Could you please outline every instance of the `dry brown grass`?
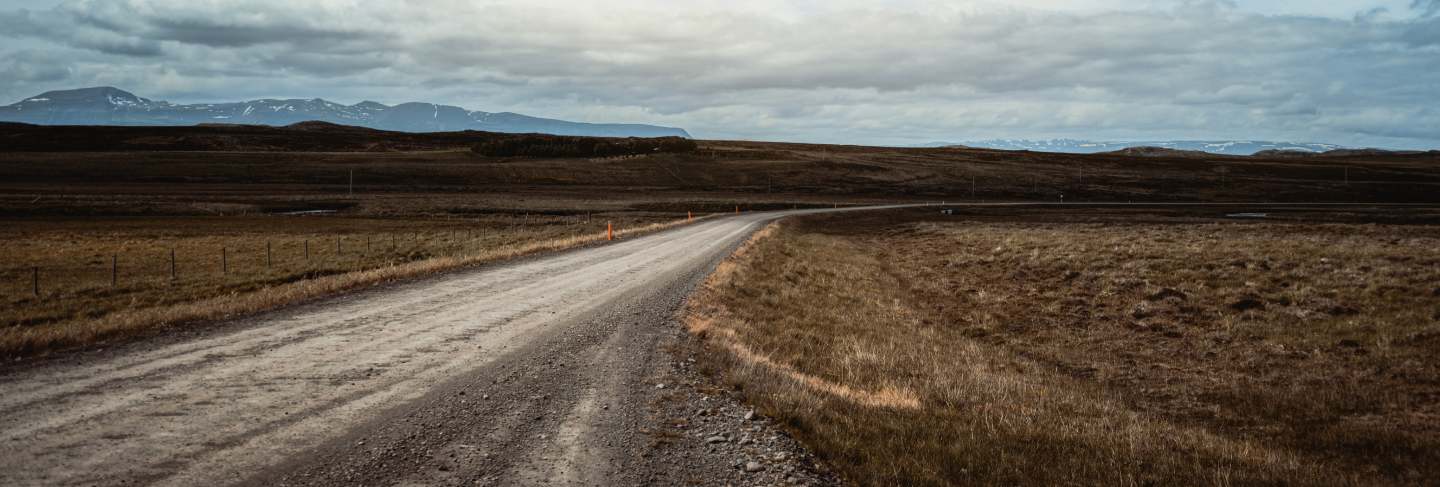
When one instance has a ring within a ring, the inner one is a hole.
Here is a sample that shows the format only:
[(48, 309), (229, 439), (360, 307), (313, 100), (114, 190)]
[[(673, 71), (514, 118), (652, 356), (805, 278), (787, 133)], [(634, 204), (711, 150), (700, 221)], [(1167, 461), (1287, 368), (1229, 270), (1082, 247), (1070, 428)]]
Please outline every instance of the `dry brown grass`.
[[(5, 289), (0, 309), (0, 356), (22, 356), (128, 336), (177, 324), (226, 318), (270, 309), (383, 282), (426, 275), (446, 270), (603, 242), (607, 220), (617, 223), (617, 237), (633, 236), (683, 223), (675, 220), (625, 216), (587, 221), (581, 217), (505, 216), (463, 220), (385, 220), (309, 217), (119, 219), (53, 222), (17, 222), (4, 228), (5, 258), (0, 268), (0, 285)], [(32, 267), (41, 268), (41, 293), (35, 297), (32, 287)], [(112, 256), (119, 256), (118, 283), (111, 285)], [(170, 278), (170, 249), (176, 249), (177, 279)], [(310, 241), (310, 259), (305, 258), (304, 242)], [(228, 265), (222, 264), (222, 247), (226, 249)], [(267, 242), (271, 249), (269, 266), (266, 257)]]
[(1362, 225), (1248, 224), (1037, 224), (934, 221), (924, 214), (822, 217), (788, 223), (723, 265), (691, 303), (689, 325), (712, 352), (710, 367), (767, 413), (782, 420), (848, 477), (862, 484), (1125, 484), (1422, 484), (1440, 476), (1439, 394), (1440, 310), (1440, 228)]

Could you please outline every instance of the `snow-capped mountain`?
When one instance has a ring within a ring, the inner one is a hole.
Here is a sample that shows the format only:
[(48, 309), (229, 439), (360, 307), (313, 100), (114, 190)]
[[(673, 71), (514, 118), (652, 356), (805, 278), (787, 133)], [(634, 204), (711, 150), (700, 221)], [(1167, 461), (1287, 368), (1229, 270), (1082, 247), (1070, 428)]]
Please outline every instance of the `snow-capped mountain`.
[(1157, 147), (1185, 151), (1196, 151), (1227, 155), (1251, 155), (1257, 152), (1271, 150), (1319, 153), (1344, 148), (1338, 145), (1318, 143), (1303, 143), (1256, 141), (1149, 141), (1127, 142), (1104, 142), (1070, 139), (1033, 140), (1019, 139), (992, 139), (944, 145), (961, 145), (969, 147), (1006, 150), (1025, 150), (1043, 152), (1082, 153), (1093, 153), (1108, 152), (1137, 147)]
[(0, 121), (19, 122), (47, 125), (193, 125), (207, 123), (249, 124), (281, 126), (306, 121), (320, 121), (394, 131), (425, 132), (472, 130), (513, 133), (543, 133), (561, 135), (640, 137), (675, 136), (690, 137), (684, 129), (640, 124), (592, 124), (541, 118), (506, 112), (496, 113), (468, 110), (454, 106), (412, 102), (391, 106), (369, 101), (348, 106), (320, 99), (265, 99), (231, 103), (197, 104), (177, 104), (143, 98), (117, 88), (98, 87), (49, 92), (0, 108)]

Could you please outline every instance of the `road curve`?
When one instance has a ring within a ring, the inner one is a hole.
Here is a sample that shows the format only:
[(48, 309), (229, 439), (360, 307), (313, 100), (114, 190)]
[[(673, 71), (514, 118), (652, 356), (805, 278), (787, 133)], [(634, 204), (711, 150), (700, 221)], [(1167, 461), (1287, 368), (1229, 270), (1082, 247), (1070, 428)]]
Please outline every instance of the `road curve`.
[(765, 222), (801, 211), (726, 216), (631, 240), (369, 290), (216, 326), (191, 338), (157, 340), (0, 371), (0, 485), (175, 485), (262, 484), (270, 485), (633, 484), (682, 479), (662, 465), (647, 465), (644, 394), (651, 389), (659, 328), (672, 327), (675, 309), (715, 264)]

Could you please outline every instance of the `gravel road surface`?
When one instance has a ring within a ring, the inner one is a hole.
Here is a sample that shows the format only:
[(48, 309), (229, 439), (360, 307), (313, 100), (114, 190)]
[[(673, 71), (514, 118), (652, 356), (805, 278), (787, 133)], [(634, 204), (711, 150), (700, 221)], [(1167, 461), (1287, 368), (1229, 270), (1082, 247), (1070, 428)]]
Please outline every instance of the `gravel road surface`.
[(770, 219), (802, 212), (754, 213), (715, 219), (632, 240), (381, 287), (176, 335), (0, 368), (0, 485), (461, 485), (820, 484), (833, 482), (793, 440), (725, 395), (708, 394), (676, 346), (686, 339), (674, 316), (684, 300), (715, 264)]

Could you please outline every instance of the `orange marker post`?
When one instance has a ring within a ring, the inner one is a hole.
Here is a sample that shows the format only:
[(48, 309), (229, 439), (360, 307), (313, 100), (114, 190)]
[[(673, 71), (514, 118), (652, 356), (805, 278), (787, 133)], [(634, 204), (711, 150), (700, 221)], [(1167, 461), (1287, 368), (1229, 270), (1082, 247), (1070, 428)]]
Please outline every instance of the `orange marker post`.
[(613, 241), (613, 223), (609, 222), (607, 222), (607, 241)]
[(689, 211), (687, 211), (687, 222), (693, 221), (693, 212)]
[(737, 216), (740, 212), (739, 206), (737, 205), (736, 204), (735, 210), (735, 214), (737, 214)]

